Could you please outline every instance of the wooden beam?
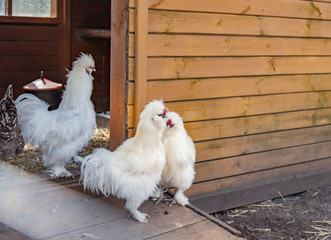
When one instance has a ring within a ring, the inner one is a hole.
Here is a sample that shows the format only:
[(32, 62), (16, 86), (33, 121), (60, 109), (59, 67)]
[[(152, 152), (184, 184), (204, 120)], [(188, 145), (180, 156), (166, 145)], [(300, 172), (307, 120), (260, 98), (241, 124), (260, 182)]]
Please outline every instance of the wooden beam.
[(105, 38), (107, 39), (111, 37), (111, 33), (110, 29), (103, 29), (85, 28), (81, 28), (76, 31), (77, 38), (78, 36), (78, 38), (80, 42), (82, 38)]
[(111, 0), (111, 31), (110, 64), (110, 137), (110, 150), (114, 150), (118, 146), (126, 139), (126, 102), (127, 64), (126, 52), (127, 46), (126, 42), (127, 34), (127, 9), (126, 0)]
[(12, 16), (12, 0), (5, 0), (5, 15), (8, 16)]
[(147, 47), (148, 25), (148, 0), (137, 0), (136, 5), (136, 23), (135, 56), (135, 83), (134, 106), (134, 124), (135, 132), (139, 121), (139, 116), (145, 105), (147, 101)]
[(51, 0), (51, 17), (54, 18), (58, 17), (58, 4), (60, 0)]
[(58, 77), (57, 81), (63, 83), (64, 85), (66, 81), (65, 76), (67, 74), (67, 70), (65, 69), (70, 69), (71, 65), (70, 52), (71, 54), (71, 44), (70, 40), (71, 33), (70, 35), (71, 27), (71, 0), (64, 0), (58, 2), (58, 7), (59, 11), (58, 12), (59, 16), (58, 16), (61, 22), (58, 26), (59, 37), (58, 44)]

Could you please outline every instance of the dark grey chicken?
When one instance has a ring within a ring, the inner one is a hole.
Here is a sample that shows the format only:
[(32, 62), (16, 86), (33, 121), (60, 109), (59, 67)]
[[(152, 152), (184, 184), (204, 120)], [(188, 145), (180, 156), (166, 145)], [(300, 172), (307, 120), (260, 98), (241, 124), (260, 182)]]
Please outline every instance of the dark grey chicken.
[(22, 152), (24, 148), (24, 142), (18, 123), (18, 117), (14, 99), (13, 96), (13, 89), (12, 85), (9, 85), (6, 92), (4, 96), (0, 102), (0, 158), (7, 160), (10, 156), (13, 153), (17, 154)]

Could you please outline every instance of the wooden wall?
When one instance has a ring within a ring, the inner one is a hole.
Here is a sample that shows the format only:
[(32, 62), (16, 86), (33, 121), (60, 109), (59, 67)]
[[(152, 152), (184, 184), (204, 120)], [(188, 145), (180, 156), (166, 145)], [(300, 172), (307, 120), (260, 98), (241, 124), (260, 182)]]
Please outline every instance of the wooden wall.
[(58, 74), (58, 41), (57, 37), (59, 30), (56, 24), (33, 24), (0, 22), (0, 99), (5, 92), (8, 85), (13, 83), (15, 96), (16, 97), (23, 92), (22, 86), (40, 77), (40, 70), (43, 70), (46, 77), (60, 83), (63, 79)]
[(2, 97), (8, 85), (13, 83), (14, 89), (15, 97), (24, 92), (22, 86), (38, 78), (42, 69), (46, 78), (65, 84), (66, 80), (65, 76), (66, 72), (65, 68), (70, 69), (73, 61), (77, 58), (80, 52), (91, 53), (95, 59), (97, 72), (95, 72), (94, 89), (92, 99), (98, 112), (109, 110), (109, 84), (110, 72), (109, 68), (110, 44), (110, 39), (90, 38), (83, 38), (79, 39), (76, 34), (78, 29), (94, 28), (95, 29), (110, 29), (110, 0), (104, 0), (90, 1), (86, 0), (59, 0), (59, 15), (57, 19), (47, 19), (8, 17), (0, 16), (0, 96)]
[(110, 102), (109, 93), (110, 63), (110, 39), (100, 38), (77, 38), (77, 30), (82, 29), (110, 29), (110, 0), (98, 0), (94, 1), (84, 0), (71, 0), (71, 61), (75, 60), (81, 52), (85, 53), (89, 53), (93, 55), (95, 62), (97, 71), (93, 73), (94, 77), (94, 88), (92, 96), (92, 100), (95, 105), (96, 112), (101, 112), (109, 110), (109, 100)]
[[(305, 190), (309, 188), (331, 183), (331, 10), (331, 1), (271, 0), (204, 0), (148, 0), (147, 66), (146, 101), (162, 98), (169, 109), (177, 112), (183, 117), (186, 129), (195, 142), (197, 153), (196, 174), (195, 183), (187, 192), (193, 203), (210, 212)], [(129, 135), (133, 136), (135, 94), (135, 43), (136, 1), (130, 0), (129, 69), (128, 120)]]

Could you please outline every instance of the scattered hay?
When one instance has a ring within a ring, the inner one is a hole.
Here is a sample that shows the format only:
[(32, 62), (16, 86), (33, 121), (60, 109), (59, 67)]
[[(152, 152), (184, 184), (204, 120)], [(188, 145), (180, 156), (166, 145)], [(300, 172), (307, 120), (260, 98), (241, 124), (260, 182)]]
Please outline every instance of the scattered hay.
[(305, 233), (313, 235), (307, 239), (323, 240), (330, 239), (331, 237), (331, 221), (327, 221), (325, 220), (323, 221), (312, 221), (312, 223), (317, 223), (316, 225), (312, 225), (311, 228), (315, 230), (311, 231), (304, 231)]
[[(42, 153), (39, 148), (33, 149), (34, 148), (27, 143), (24, 148), (24, 152), (16, 156), (12, 156), (12, 157), (8, 159), (8, 162), (14, 166), (20, 169), (25, 170), (33, 174), (43, 173), (47, 168), (43, 166)], [(89, 154), (96, 148), (101, 148), (99, 147), (107, 148), (109, 147), (110, 131), (106, 128), (96, 128), (92, 137), (88, 144), (78, 155), (83, 157)], [(66, 164), (66, 168), (77, 168), (77, 165), (71, 161)]]

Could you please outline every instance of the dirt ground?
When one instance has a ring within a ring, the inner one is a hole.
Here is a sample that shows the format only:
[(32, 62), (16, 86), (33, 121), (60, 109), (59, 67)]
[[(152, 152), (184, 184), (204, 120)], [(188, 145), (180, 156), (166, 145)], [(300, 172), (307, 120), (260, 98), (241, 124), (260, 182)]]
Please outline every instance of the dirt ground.
[(215, 216), (241, 232), (243, 237), (250, 240), (260, 240), (291, 239), (295, 240), (308, 239), (324, 240), (331, 239), (331, 186), (327, 186), (321, 188), (297, 194), (279, 198), (226, 211), (216, 213)]

